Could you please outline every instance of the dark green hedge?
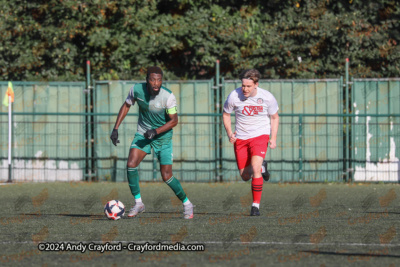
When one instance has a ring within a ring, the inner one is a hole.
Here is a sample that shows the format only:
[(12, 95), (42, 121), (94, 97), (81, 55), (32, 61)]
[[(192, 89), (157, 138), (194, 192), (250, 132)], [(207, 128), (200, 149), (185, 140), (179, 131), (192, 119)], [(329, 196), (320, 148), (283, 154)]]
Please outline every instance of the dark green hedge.
[(115, 0), (100, 0), (84, 1), (62, 0), (38, 1), (0, 0), (1, 5), (0, 22), (0, 71), (2, 80), (31, 80), (68, 81), (85, 79), (85, 61), (91, 59), (93, 79), (143, 79), (147, 66), (156, 64), (164, 68), (166, 79), (201, 79), (213, 77), (216, 59), (221, 60), (221, 73), (227, 78), (235, 78), (243, 68), (256, 67), (262, 72), (264, 78), (314, 78), (337, 77), (344, 74), (345, 58), (350, 58), (351, 74), (357, 77), (399, 77), (400, 66), (400, 11), (398, 1), (390, 0), (271, 0), (267, 1), (201, 0), (143, 0), (139, 1)]

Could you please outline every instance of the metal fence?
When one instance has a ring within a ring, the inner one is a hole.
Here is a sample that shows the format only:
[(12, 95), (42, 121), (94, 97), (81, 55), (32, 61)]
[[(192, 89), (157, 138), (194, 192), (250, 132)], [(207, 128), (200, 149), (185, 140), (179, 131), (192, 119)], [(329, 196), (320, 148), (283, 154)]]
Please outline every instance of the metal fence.
[[(277, 98), (280, 108), (280, 126), (278, 134), (278, 148), (267, 153), (272, 182), (371, 181), (399, 182), (399, 156), (395, 145), (399, 143), (400, 95), (400, 79), (354, 79), (348, 92), (344, 86), (342, 79), (320, 80), (260, 80), (260, 87), (268, 90)], [(137, 106), (132, 106), (119, 131), (121, 143), (116, 147), (111, 144), (109, 137), (119, 110), (135, 81), (96, 81), (92, 90), (87, 91), (85, 83), (48, 83), (14, 82), (15, 100), (13, 107), (13, 164), (12, 177), (14, 181), (66, 181), (97, 180), (126, 181), (126, 161), (136, 128), (137, 116)], [(223, 80), (214, 87), (214, 80), (196, 81), (167, 81), (163, 84), (172, 91), (177, 98), (180, 118), (178, 126), (174, 128), (174, 160), (173, 171), (180, 180), (205, 182), (241, 180), (237, 169), (232, 145), (228, 142), (221, 118), (222, 106), (228, 94), (240, 85), (240, 81), (227, 81)], [(0, 181), (5, 182), (8, 178), (7, 160), (8, 130), (7, 109), (2, 105), (0, 118), (1, 150)], [(151, 154), (139, 166), (140, 181), (160, 181), (158, 162)], [(0, 96), (5, 94), (7, 83), (0, 82)]]
[[(86, 117), (79, 114), (85, 111), (85, 97), (83, 93), (86, 83), (78, 82), (37, 83), (31, 82), (13, 82), (15, 97), (13, 105), (12, 145), (13, 165), (12, 177), (14, 181), (78, 181), (84, 179), (86, 155), (85, 148)], [(1, 157), (0, 181), (6, 181), (8, 177), (7, 155), (8, 151), (8, 121), (7, 108), (2, 105), (0, 118), (1, 132), (0, 158)], [(0, 93), (3, 97), (7, 89), (7, 83), (0, 83)]]
[(396, 182), (400, 181), (400, 172), (399, 165), (400, 151), (395, 149), (400, 143), (400, 129), (399, 125), (400, 121), (400, 79), (353, 79), (351, 101), (354, 116), (351, 122), (351, 147), (350, 154), (352, 166), (352, 177), (354, 181), (385, 181)]
[[(179, 124), (173, 129), (174, 133), (173, 137), (174, 169), (178, 176), (185, 181), (209, 181), (216, 169), (215, 145), (214, 98), (212, 89), (213, 83), (212, 79), (203, 81), (166, 81), (163, 85), (170, 89), (176, 97), (180, 115)], [(132, 106), (129, 113), (131, 116), (126, 117), (119, 130), (121, 143), (116, 147), (111, 145), (109, 137), (116, 120), (116, 114), (124, 102), (130, 89), (135, 82), (114, 81), (112, 82), (95, 82), (94, 99), (95, 112), (94, 125), (95, 139), (97, 143), (94, 147), (94, 154), (97, 159), (95, 168), (98, 178), (102, 180), (107, 179), (119, 181), (126, 179), (126, 162), (133, 137), (136, 131), (138, 109), (136, 104)], [(142, 181), (159, 180), (158, 164), (153, 156), (148, 155), (140, 165), (139, 172)]]

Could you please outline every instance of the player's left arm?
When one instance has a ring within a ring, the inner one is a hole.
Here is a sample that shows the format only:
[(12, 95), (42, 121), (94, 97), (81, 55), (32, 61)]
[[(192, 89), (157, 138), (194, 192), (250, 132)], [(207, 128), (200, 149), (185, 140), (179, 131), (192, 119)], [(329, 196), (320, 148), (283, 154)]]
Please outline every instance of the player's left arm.
[(176, 126), (178, 123), (178, 114), (176, 113), (172, 114), (168, 113), (168, 115), (170, 119), (167, 123), (160, 127), (156, 129), (157, 134), (160, 134), (169, 130)]
[(270, 145), (269, 147), (272, 149), (276, 148), (277, 135), (279, 126), (279, 116), (277, 111), (276, 113), (270, 116), (271, 120), (271, 132), (269, 141)]
[(166, 112), (170, 119), (170, 120), (160, 127), (156, 129), (152, 129), (147, 131), (144, 133), (144, 137), (148, 139), (152, 139), (157, 135), (167, 131), (171, 129), (177, 125), (178, 123), (178, 116), (177, 112), (176, 99), (175, 97), (172, 93), (167, 100), (166, 108), (165, 112)]
[(170, 120), (167, 122), (162, 126), (156, 129), (157, 134), (160, 134), (169, 130), (176, 126), (178, 123), (177, 105), (175, 96), (171, 93), (172, 94), (168, 97), (165, 109), (166, 114), (169, 116)]

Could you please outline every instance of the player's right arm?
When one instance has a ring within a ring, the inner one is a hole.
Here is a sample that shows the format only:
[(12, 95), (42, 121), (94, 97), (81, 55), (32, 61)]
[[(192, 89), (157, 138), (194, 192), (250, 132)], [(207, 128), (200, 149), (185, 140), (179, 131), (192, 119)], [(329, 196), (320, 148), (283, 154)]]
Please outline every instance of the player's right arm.
[(118, 129), (123, 120), (126, 116), (129, 111), (131, 105), (134, 105), (135, 101), (136, 101), (134, 95), (134, 87), (132, 87), (129, 92), (128, 96), (125, 101), (122, 105), (119, 111), (119, 113), (117, 117), (115, 125), (111, 134), (110, 138), (115, 146), (119, 143), (118, 136)]
[(118, 129), (118, 128), (122, 122), (129, 110), (131, 105), (134, 105), (136, 101), (135, 96), (135, 86), (132, 86), (130, 90), (128, 95), (125, 101), (121, 107), (118, 115), (117, 118), (115, 125), (113, 129), (119, 130)]
[(120, 109), (119, 114), (118, 114), (114, 128), (115, 129), (117, 130), (129, 111), (131, 105), (125, 102), (124, 102)]
[(230, 93), (227, 99), (224, 104), (223, 113), (223, 120), (224, 126), (230, 142), (232, 144), (236, 142), (236, 132), (234, 133), (232, 132), (231, 125), (231, 114), (233, 111), (235, 106), (234, 101), (234, 97), (231, 95), (236, 91), (234, 91)]
[(115, 146), (117, 146), (117, 143), (119, 143), (118, 136), (118, 128), (119, 126), (122, 122), (129, 110), (131, 105), (125, 102), (121, 107), (114, 127), (112, 132), (110, 138)]
[(223, 121), (226, 132), (229, 139), (230, 143), (233, 143), (232, 144), (236, 142), (236, 133), (233, 133), (231, 127), (231, 114), (229, 113), (223, 112)]

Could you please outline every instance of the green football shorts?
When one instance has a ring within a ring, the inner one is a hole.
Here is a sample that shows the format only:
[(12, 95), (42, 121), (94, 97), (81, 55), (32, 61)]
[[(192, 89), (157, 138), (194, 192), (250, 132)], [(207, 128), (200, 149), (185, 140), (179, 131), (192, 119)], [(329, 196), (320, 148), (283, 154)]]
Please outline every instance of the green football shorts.
[(169, 140), (157, 139), (150, 140), (145, 138), (142, 134), (136, 133), (133, 140), (130, 149), (134, 148), (139, 149), (147, 153), (147, 154), (151, 154), (151, 148), (153, 148), (154, 152), (156, 155), (160, 163), (160, 165), (172, 165), (173, 161), (173, 150), (172, 141), (170, 138)]

